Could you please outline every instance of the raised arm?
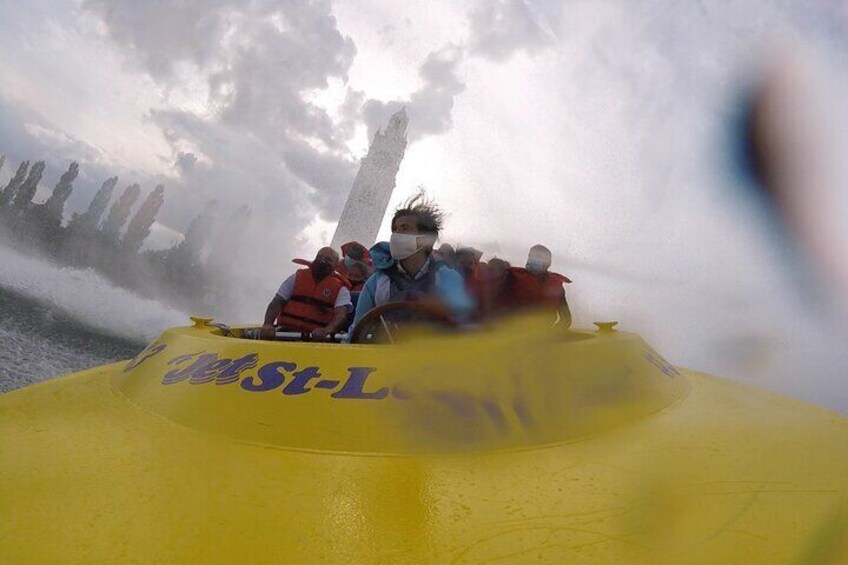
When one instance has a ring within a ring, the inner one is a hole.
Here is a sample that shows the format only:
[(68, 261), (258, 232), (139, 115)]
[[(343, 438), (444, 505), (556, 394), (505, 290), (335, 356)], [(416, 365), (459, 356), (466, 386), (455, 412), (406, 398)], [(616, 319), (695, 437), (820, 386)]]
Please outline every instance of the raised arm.
[(277, 294), (276, 294), (267, 306), (262, 327), (260, 333), (260, 337), (263, 339), (273, 339), (275, 335), (274, 321), (279, 315), (287, 301)]

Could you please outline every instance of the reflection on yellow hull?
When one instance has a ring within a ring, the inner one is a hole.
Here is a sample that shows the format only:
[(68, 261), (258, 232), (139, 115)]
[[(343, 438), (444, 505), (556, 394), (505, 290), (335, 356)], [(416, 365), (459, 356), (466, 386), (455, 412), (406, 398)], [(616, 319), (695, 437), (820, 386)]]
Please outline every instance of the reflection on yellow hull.
[(88, 562), (476, 563), (481, 562), (618, 563), (848, 563), (848, 420), (825, 410), (717, 378), (673, 368), (638, 336), (623, 332), (552, 332), (525, 318), (480, 333), (424, 338), (393, 346), (272, 343), (228, 338), (210, 326), (167, 330), (132, 362), (93, 369), (0, 396), (1, 478), (0, 562)]

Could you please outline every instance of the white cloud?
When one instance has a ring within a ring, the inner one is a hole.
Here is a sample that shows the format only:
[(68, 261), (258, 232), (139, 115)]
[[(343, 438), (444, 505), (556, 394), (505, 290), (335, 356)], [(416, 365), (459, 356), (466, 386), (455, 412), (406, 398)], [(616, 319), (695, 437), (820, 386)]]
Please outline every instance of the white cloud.
[(377, 129), (387, 123), (389, 117), (401, 108), (406, 107), (412, 125), (409, 129), (409, 137), (412, 142), (425, 136), (444, 133), (452, 127), (452, 114), (455, 98), (465, 90), (465, 86), (458, 76), (458, 67), (463, 57), (463, 49), (451, 44), (433, 52), (426, 58), (419, 71), (423, 85), (406, 99), (386, 102), (371, 99), (366, 102), (363, 111), (365, 123), (368, 127), (368, 138), (372, 138)]
[(518, 51), (533, 53), (545, 47), (552, 46), (556, 39), (555, 30), (558, 26), (560, 6), (558, 2), (541, 2), (534, 0), (483, 0), (470, 12), (471, 48), (473, 53), (498, 61), (506, 59)]

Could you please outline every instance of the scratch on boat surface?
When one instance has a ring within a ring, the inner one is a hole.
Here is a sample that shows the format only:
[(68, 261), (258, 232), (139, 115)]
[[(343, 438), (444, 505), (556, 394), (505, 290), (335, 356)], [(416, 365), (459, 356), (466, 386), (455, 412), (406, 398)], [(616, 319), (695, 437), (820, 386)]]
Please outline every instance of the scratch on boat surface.
[[(461, 563), (464, 558), (474, 549), (491, 541), (507, 535), (519, 532), (548, 531), (548, 535), (542, 543), (547, 543), (553, 535), (559, 532), (565, 531), (598, 536), (602, 538), (594, 542), (616, 541), (635, 546), (642, 547), (642, 545), (635, 542), (624, 537), (611, 535), (606, 533), (597, 531), (568, 526), (534, 525), (528, 524), (528, 525), (499, 531), (479, 539), (472, 544), (465, 547), (459, 554), (455, 556), (451, 563), (456, 564)], [(562, 546), (567, 545), (564, 543), (559, 543), (549, 547)], [(573, 549), (587, 545), (582, 543), (580, 546), (569, 546)], [(539, 548), (534, 547), (525, 551), (530, 551)], [(502, 556), (488, 560), (498, 559), (502, 559)]]

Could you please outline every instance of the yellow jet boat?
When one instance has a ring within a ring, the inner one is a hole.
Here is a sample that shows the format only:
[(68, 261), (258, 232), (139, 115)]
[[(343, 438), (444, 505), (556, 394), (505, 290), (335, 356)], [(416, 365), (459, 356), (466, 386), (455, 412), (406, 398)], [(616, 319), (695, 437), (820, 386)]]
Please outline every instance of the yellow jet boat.
[(255, 341), (243, 338), (246, 329), (220, 327), (198, 317), (192, 327), (169, 329), (131, 361), (91, 369), (0, 396), (0, 563), (743, 563), (848, 563), (848, 419), (826, 410), (715, 377), (676, 368), (638, 336), (601, 323), (595, 331), (554, 330), (531, 316), (505, 320), (479, 330), (408, 336), (391, 345)]

